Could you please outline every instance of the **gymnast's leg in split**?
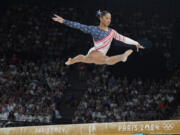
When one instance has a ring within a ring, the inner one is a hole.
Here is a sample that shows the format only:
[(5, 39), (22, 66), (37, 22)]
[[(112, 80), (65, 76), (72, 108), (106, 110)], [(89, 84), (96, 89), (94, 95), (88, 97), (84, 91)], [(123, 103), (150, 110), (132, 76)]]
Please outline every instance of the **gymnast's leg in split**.
[(99, 65), (105, 65), (103, 64), (109, 65), (113, 65), (120, 62), (126, 62), (129, 55), (131, 55), (133, 51), (132, 50), (128, 50), (124, 53), (120, 55), (111, 56), (109, 57), (100, 52), (99, 52), (95, 50), (92, 51), (86, 55), (81, 55), (81, 54), (73, 58), (69, 58), (67, 62), (64, 64), (69, 65), (70, 65), (81, 62), (83, 63), (87, 63), (89, 64), (93, 63)]

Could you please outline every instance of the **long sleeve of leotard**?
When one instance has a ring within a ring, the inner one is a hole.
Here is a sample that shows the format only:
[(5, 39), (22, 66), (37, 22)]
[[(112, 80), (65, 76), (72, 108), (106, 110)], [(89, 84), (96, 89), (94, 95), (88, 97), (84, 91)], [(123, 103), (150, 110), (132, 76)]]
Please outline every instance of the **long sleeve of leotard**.
[(140, 44), (138, 42), (134, 40), (124, 36), (120, 34), (114, 30), (114, 39), (118, 40), (127, 44), (136, 45)]
[(64, 24), (72, 28), (78, 29), (84, 32), (85, 33), (90, 33), (88, 34), (92, 33), (92, 26), (88, 26), (83, 24), (79, 24), (81, 23), (71, 21), (64, 19)]

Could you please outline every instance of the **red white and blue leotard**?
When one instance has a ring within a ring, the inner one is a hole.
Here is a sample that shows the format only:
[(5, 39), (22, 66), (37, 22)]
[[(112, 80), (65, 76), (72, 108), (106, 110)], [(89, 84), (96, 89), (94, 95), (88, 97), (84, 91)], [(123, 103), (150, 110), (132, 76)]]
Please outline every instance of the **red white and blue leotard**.
[(136, 45), (140, 44), (138, 42), (133, 40), (118, 33), (113, 29), (112, 28), (108, 28), (108, 31), (103, 30), (96, 26), (89, 26), (75, 22), (67, 20), (64, 20), (64, 24), (70, 27), (81, 30), (82, 31), (85, 33), (88, 33), (92, 35), (94, 43), (94, 47), (89, 50), (88, 55), (91, 51), (95, 50), (100, 52), (104, 54), (105, 55), (106, 55), (111, 45), (112, 40), (114, 39), (118, 40), (127, 44)]

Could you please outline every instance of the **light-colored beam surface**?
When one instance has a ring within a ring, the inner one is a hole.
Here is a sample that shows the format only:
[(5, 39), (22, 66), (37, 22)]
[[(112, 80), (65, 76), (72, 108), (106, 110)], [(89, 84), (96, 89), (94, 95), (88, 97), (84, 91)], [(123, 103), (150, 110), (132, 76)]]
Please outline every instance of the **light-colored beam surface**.
[(45, 126), (23, 127), (11, 128), (0, 128), (0, 135), (132, 135), (135, 133), (156, 134), (180, 134), (180, 120), (172, 120), (168, 121), (152, 121), (132, 122), (124, 122), (104, 123), (82, 124), (73, 125), (65, 125)]

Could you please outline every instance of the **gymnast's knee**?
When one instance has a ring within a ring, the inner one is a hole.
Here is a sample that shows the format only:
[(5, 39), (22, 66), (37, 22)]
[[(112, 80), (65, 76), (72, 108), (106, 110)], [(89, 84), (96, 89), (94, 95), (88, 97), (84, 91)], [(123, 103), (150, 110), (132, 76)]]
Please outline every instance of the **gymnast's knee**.
[(79, 56), (78, 54), (78, 58), (83, 59), (87, 58), (86, 57), (86, 56), (80, 54)]

